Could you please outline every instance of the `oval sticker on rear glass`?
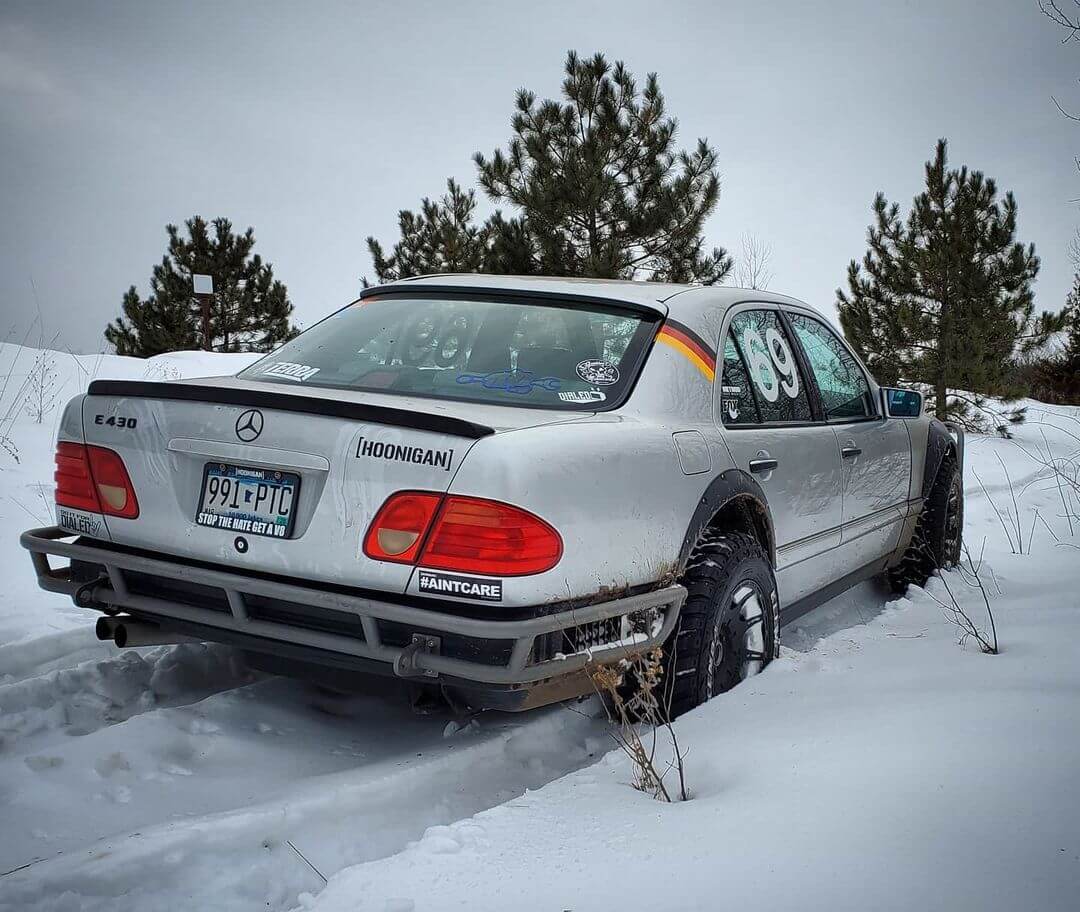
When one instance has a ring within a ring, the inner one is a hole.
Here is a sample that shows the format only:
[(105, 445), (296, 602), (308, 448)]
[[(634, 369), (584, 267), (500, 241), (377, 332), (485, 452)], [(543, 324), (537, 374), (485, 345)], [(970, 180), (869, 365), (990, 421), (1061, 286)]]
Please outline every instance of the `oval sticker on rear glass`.
[(617, 383), (620, 375), (617, 366), (609, 362), (601, 360), (585, 360), (577, 364), (576, 371), (579, 377), (587, 383), (598, 385), (611, 385)]

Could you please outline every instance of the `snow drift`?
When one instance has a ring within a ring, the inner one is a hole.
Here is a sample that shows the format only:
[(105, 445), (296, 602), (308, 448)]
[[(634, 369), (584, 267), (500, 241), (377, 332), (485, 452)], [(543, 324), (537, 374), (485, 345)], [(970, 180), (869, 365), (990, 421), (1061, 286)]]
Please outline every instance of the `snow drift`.
[[(0, 347), (0, 414), (20, 461), (0, 453), (0, 737), (0, 909), (251, 909), (390, 910), (713, 909), (745, 905), (818, 909), (1068, 909), (1080, 894), (1080, 667), (1080, 502), (1035, 455), (1038, 448), (1074, 478), (1080, 456), (1080, 410), (1029, 405), (1029, 423), (1015, 429), (1016, 439), (968, 438), (966, 538), (989, 592), (1003, 652), (984, 656), (945, 617), (950, 591), (981, 625), (987, 621), (981, 595), (954, 572), (898, 599), (872, 583), (858, 587), (784, 630), (784, 653), (766, 672), (678, 721), (692, 801), (664, 806), (632, 790), (626, 761), (611, 746), (593, 702), (516, 717), (485, 714), (463, 728), (444, 717), (415, 718), (392, 695), (330, 698), (294, 681), (252, 675), (227, 648), (198, 645), (121, 651), (93, 639), (92, 615), (38, 589), (17, 533), (50, 520), (54, 409), (39, 425), (11, 397), (41, 355), (34, 350)], [(245, 357), (182, 353), (144, 362), (121, 358), (79, 358), (57, 353), (54, 363), (64, 400), (96, 376), (157, 379), (236, 371)]]

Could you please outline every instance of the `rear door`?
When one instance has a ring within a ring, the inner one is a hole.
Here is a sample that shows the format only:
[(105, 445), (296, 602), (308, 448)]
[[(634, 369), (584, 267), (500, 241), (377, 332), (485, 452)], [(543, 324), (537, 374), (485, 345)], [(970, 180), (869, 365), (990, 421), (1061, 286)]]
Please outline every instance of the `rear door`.
[(819, 392), (825, 419), (835, 432), (843, 468), (843, 523), (841, 553), (850, 573), (890, 553), (896, 547), (903, 518), (906, 514), (911, 470), (910, 444), (906, 422), (888, 420), (881, 412), (880, 401), (862, 366), (838, 334), (815, 315), (788, 309), (787, 317), (809, 365)]
[(794, 356), (794, 349), (775, 306), (766, 304), (741, 305), (729, 318), (722, 338), (723, 366), (718, 382), (718, 414), (728, 449), (737, 467), (750, 473), (762, 487), (772, 515), (777, 545), (777, 577), (782, 603), (788, 605), (844, 574), (835, 561), (835, 549), (839, 545), (842, 506), (840, 457), (833, 429), (814, 415), (807, 383)]

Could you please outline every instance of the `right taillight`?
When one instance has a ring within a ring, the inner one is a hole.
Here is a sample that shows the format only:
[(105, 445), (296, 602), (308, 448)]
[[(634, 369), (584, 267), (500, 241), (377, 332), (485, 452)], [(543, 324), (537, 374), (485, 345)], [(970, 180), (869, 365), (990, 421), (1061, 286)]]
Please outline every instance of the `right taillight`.
[(364, 542), (364, 551), (367, 556), (377, 560), (411, 564), (415, 562), (432, 519), (442, 499), (441, 495), (427, 492), (399, 492), (388, 499), (379, 511), (372, 523)]
[(401, 492), (390, 497), (378, 512), (364, 540), (364, 553), (373, 559), (413, 564), (427, 568), (494, 576), (516, 576), (540, 573), (553, 568), (562, 557), (562, 538), (550, 524), (526, 510), (497, 501), (457, 495), (440, 495), (428, 492)]
[(562, 541), (555, 529), (546, 522), (528, 511), (501, 502), (461, 496), (447, 496), (419, 560), (419, 566), (496, 576), (511, 576), (535, 574), (549, 570), (557, 564), (562, 555)]
[(113, 451), (102, 447), (64, 442), (57, 444), (55, 481), (56, 485), (55, 501), (58, 505), (130, 519), (138, 517), (139, 509), (135, 491), (121, 457)]

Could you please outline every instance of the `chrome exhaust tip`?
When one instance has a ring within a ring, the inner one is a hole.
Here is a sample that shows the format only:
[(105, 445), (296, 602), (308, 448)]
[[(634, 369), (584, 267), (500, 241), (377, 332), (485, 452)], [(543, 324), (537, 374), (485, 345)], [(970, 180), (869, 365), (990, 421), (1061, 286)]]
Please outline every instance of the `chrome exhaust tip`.
[(163, 630), (159, 626), (129, 617), (112, 617), (104, 616), (97, 619), (95, 631), (98, 640), (110, 640), (120, 648), (142, 646), (170, 645), (200, 641), (191, 637)]

